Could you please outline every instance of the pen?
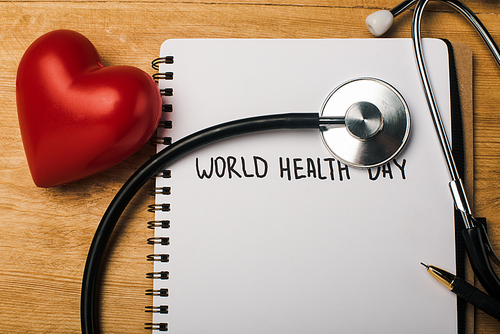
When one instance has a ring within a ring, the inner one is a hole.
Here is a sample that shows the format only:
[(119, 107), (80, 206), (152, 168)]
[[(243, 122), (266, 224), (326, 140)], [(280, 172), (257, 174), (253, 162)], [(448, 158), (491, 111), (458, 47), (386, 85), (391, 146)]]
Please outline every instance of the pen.
[(498, 320), (500, 320), (500, 302), (492, 297), (471, 285), (464, 280), (444, 270), (434, 266), (421, 263), (433, 277), (454, 293), (479, 309)]

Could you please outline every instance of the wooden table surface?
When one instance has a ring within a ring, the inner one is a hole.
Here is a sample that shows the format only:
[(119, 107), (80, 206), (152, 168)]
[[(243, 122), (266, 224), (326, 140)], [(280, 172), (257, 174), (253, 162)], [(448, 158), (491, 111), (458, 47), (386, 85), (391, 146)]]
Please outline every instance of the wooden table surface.
[[(88, 249), (96, 227), (111, 198), (120, 186), (155, 150), (149, 143), (130, 158), (107, 171), (78, 182), (50, 189), (37, 188), (31, 179), (24, 152), (17, 119), (15, 84), (17, 67), (25, 50), (36, 38), (49, 31), (62, 28), (79, 31), (93, 42), (107, 65), (132, 65), (151, 73), (150, 63), (159, 53), (159, 48), (164, 39), (172, 38), (372, 38), (364, 25), (364, 18), (375, 10), (392, 8), (398, 0), (269, 0), (205, 2), (201, 1), (4, 1), (0, 2), (0, 172), (0, 333), (78, 333), (80, 329), (79, 308), (82, 273)], [(495, 248), (500, 251), (500, 115), (497, 109), (500, 104), (500, 71), (479, 39), (461, 16), (442, 4), (431, 4), (423, 24), (423, 36), (428, 37), (445, 37), (454, 42), (466, 43), (474, 52), (474, 144), (475, 190), (474, 207), (477, 215), (489, 218), (491, 240)], [(145, 227), (152, 216), (145, 208), (154, 201), (144, 188), (126, 211), (113, 236), (114, 243), (107, 252), (108, 263), (103, 277), (100, 314), (103, 333), (148, 333), (142, 327), (151, 320), (150, 314), (144, 312), (144, 306), (152, 304), (150, 297), (144, 295), (144, 291), (153, 283), (144, 276), (152, 270), (152, 262), (146, 262), (146, 256), (153, 250), (145, 241), (153, 232)], [(500, 4), (495, 0), (470, 0), (465, 3), (479, 16), (496, 40), (500, 41)], [(475, 319), (475, 333), (500, 333), (500, 323), (477, 311)], [(406, 13), (400, 16), (386, 37), (410, 37), (410, 14)]]

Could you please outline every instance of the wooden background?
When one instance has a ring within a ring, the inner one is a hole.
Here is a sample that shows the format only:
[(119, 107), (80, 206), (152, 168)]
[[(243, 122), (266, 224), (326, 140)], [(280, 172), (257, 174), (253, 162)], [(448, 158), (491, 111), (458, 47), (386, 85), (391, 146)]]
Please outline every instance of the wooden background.
[[(132, 157), (107, 171), (75, 183), (51, 189), (37, 188), (32, 182), (24, 154), (17, 118), (15, 94), (16, 69), (24, 51), (39, 36), (49, 31), (62, 28), (79, 31), (93, 42), (107, 65), (132, 65), (151, 73), (150, 61), (158, 56), (160, 44), (169, 38), (371, 38), (364, 24), (364, 18), (375, 10), (392, 8), (398, 0), (324, 0), (180, 1), (4, 1), (0, 2), (0, 287), (0, 333), (76, 333), (80, 331), (79, 307), (81, 278), (88, 248), (97, 225), (110, 200), (120, 186), (153, 152), (153, 147), (148, 144)], [(423, 36), (428, 37), (442, 37), (469, 45), (474, 52), (474, 117), (475, 213), (488, 218), (494, 247), (500, 251), (500, 103), (500, 70), (490, 58), (486, 49), (462, 17), (441, 4), (432, 4), (423, 23)], [(146, 222), (153, 217), (145, 208), (154, 201), (144, 188), (126, 212), (113, 237), (115, 243), (108, 251), (108, 263), (103, 280), (101, 303), (102, 333), (148, 333), (142, 326), (152, 318), (143, 310), (152, 300), (143, 293), (153, 283), (144, 277), (153, 267), (145, 258), (153, 249), (145, 243), (153, 231), (146, 228)], [(467, 5), (476, 12), (496, 40), (500, 41), (500, 3), (496, 0), (467, 0)], [(475, 325), (475, 333), (500, 333), (500, 323), (477, 311)], [(386, 37), (409, 37), (411, 13), (404, 13)]]

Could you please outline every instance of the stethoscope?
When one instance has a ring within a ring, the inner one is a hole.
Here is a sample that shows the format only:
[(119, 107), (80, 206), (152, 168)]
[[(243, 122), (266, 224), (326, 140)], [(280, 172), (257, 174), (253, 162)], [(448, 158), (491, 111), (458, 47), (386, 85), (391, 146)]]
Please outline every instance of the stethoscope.
[[(397, 155), (406, 144), (410, 131), (410, 116), (407, 104), (399, 92), (388, 83), (375, 78), (358, 78), (341, 84), (328, 95), (319, 113), (294, 113), (259, 116), (232, 121), (204, 129), (177, 141), (152, 157), (131, 176), (114, 197), (103, 216), (92, 241), (88, 254), (82, 282), (81, 301), (81, 327), (84, 334), (99, 333), (99, 324), (96, 314), (98, 279), (106, 248), (116, 223), (130, 201), (143, 185), (162, 170), (188, 153), (213, 142), (238, 135), (261, 131), (281, 129), (319, 129), (324, 145), (337, 159), (348, 165), (362, 168), (382, 165)], [(412, 36), (416, 62), (438, 137), (446, 159), (451, 180), (449, 184), (456, 208), (460, 211), (465, 227), (463, 234), (469, 258), (475, 274), (487, 292), (500, 301), (500, 280), (493, 270), (489, 258), (500, 264), (489, 242), (484, 226), (473, 217), (462, 182), (459, 175), (428, 77), (422, 48), (420, 26), (423, 9), (430, 0), (407, 0), (389, 11), (379, 11), (367, 17), (367, 26), (374, 35), (379, 36), (389, 29), (395, 17), (416, 3), (412, 23)], [(477, 30), (500, 66), (500, 53), (497, 46), (481, 22), (466, 6), (455, 0), (441, 0), (461, 12)]]

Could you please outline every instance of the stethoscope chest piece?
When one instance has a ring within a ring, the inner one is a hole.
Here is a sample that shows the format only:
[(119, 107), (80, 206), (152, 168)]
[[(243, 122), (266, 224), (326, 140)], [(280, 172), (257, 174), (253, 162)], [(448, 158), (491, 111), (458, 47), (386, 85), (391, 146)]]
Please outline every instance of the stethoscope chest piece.
[(344, 83), (333, 90), (324, 103), (321, 110), (321, 117), (342, 120), (343, 125), (323, 127), (321, 132), (324, 143), (332, 154), (339, 160), (349, 165), (357, 167), (371, 167), (383, 164), (395, 157), (402, 149), (406, 143), (410, 133), (410, 117), (409, 110), (405, 101), (399, 92), (393, 87), (384, 81), (373, 78), (358, 78)]

